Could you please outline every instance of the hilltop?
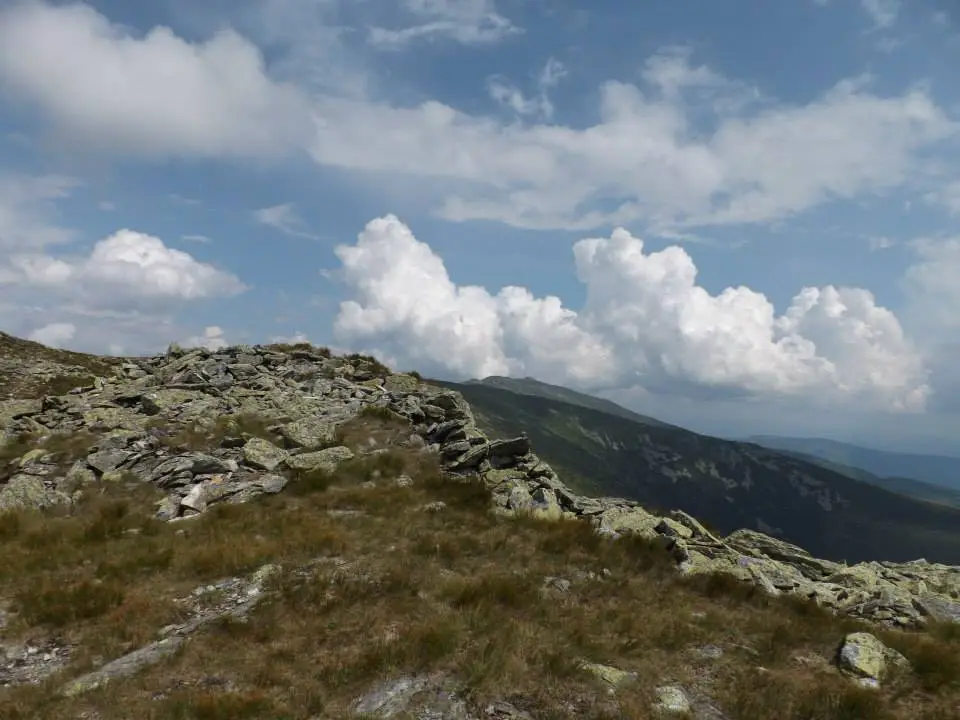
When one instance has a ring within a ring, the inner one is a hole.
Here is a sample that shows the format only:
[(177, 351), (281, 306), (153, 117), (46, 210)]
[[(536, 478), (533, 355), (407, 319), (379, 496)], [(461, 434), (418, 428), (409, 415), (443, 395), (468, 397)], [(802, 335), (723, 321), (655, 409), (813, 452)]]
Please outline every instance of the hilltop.
[[(490, 438), (462, 393), (390, 370), (368, 356), (334, 357), (321, 347), (276, 345), (171, 351), (152, 358), (87, 359), (90, 377), (77, 374), (79, 358), (63, 355), (64, 381), (44, 349), (41, 357), (56, 384), (0, 402), (0, 648), (0, 716), (7, 718), (204, 718), (649, 718), (666, 716), (704, 719), (829, 718), (949, 720), (960, 702), (960, 568), (920, 560), (844, 565), (749, 528), (720, 535), (680, 509), (655, 512), (628, 498), (588, 496), (534, 451), (534, 433)], [(29, 367), (34, 346), (21, 344), (18, 367)]]

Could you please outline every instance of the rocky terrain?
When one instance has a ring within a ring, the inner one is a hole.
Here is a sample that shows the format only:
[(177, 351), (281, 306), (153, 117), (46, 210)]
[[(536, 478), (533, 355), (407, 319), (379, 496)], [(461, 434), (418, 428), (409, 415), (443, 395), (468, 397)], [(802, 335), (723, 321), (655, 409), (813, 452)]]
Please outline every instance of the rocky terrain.
[(582, 494), (625, 497), (640, 502), (645, 508), (681, 509), (724, 535), (742, 528), (755, 530), (802, 547), (815, 556), (839, 562), (906, 561), (921, 558), (953, 565), (960, 564), (960, 508), (932, 503), (887, 490), (866, 479), (809, 459), (747, 443), (707, 436), (655, 421), (568, 389), (525, 380), (494, 378), (489, 382), (437, 383), (462, 394), (473, 409), (481, 428), (491, 437), (510, 437), (526, 431), (541, 457), (547, 460), (573, 489)]
[[(622, 717), (760, 718), (777, 706), (781, 717), (950, 718), (960, 696), (960, 568), (924, 561), (847, 564), (815, 558), (800, 547), (747, 528), (719, 537), (682, 510), (653, 515), (635, 501), (578, 495), (534, 452), (527, 435), (490, 440), (460, 393), (391, 371), (367, 356), (336, 357), (308, 345), (185, 350), (173, 347), (163, 356), (104, 361), (90, 377), (63, 371), (78, 387), (35, 394), (22, 381), (0, 405), (0, 543), (7, 562), (0, 576), (0, 692), (0, 717), (404, 717), (431, 718)], [(322, 608), (330, 617), (310, 631), (329, 634), (320, 696), (293, 697), (290, 683), (263, 681), (263, 658), (274, 652), (277, 667), (307, 656), (252, 628), (320, 621)], [(162, 668), (231, 666), (231, 656), (273, 691), (243, 689), (241, 679), (209, 675), (171, 682)], [(774, 625), (748, 629), (728, 626), (745, 613)], [(523, 622), (495, 643), (480, 633)], [(753, 633), (764, 636), (765, 650), (734, 642)], [(687, 647), (678, 638), (706, 640), (714, 630), (724, 641)], [(238, 658), (260, 642), (259, 663)], [(718, 611), (725, 620), (709, 627), (697, 625)], [(207, 650), (201, 638), (219, 638), (220, 651)], [(387, 636), (353, 647), (374, 630)], [(517, 640), (551, 649), (524, 652)], [(151, 603), (169, 591), (162, 613)], [(658, 628), (640, 627), (646, 612)]]

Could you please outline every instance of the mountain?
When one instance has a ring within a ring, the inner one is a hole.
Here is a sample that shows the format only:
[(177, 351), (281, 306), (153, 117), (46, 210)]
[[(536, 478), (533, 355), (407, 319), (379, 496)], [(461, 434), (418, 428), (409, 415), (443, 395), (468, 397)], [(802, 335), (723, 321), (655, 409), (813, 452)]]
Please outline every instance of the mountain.
[(546, 383), (530, 377), (520, 379), (500, 376), (490, 376), (480, 380), (469, 380), (466, 384), (476, 384), (503, 389), (518, 394), (556, 400), (569, 404), (589, 408), (638, 423), (662, 427), (675, 427), (657, 419), (639, 414), (609, 400), (578, 392), (565, 387)]
[(522, 382), (523, 393), (513, 391), (503, 382), (429, 382), (461, 392), (473, 408), (481, 427), (493, 437), (511, 437), (525, 432), (540, 454), (579, 492), (627, 497), (653, 508), (680, 508), (725, 534), (739, 528), (752, 528), (784, 538), (820, 556), (835, 560), (905, 560), (919, 557), (951, 563), (960, 562), (960, 509), (900, 495), (799, 457), (779, 452), (755, 444), (714, 438), (664, 424), (635, 419), (587, 406), (582, 396), (566, 394), (577, 402), (554, 399), (558, 394), (552, 387)]
[(799, 438), (761, 435), (747, 438), (747, 440), (773, 449), (802, 453), (835, 463), (861, 469), (881, 478), (907, 478), (944, 487), (960, 493), (960, 457), (892, 452), (869, 448), (822, 438)]
[[(910, 478), (896, 477), (881, 477), (868, 472), (862, 469), (831, 461), (811, 454), (772, 447), (779, 452), (799, 458), (853, 478), (899, 494), (928, 502), (944, 504), (960, 508), (960, 490), (955, 490), (951, 488)], [(756, 443), (767, 447), (771, 447), (761, 443)]]
[[(44, 383), (17, 382), (12, 397), (0, 400), (0, 713), (2, 720), (124, 720), (440, 718), (466, 720), (610, 718), (948, 720), (960, 704), (960, 568), (922, 562), (839, 565), (757, 531), (741, 530), (720, 538), (681, 510), (658, 515), (625, 498), (580, 496), (535, 453), (528, 437), (492, 439), (482, 432), (465, 397), (359, 355), (341, 356), (303, 344), (184, 350), (173, 346), (165, 355), (98, 362), (14, 343), (6, 356), (18, 372), (44, 364)], [(518, 413), (538, 398), (479, 387), (515, 398)]]

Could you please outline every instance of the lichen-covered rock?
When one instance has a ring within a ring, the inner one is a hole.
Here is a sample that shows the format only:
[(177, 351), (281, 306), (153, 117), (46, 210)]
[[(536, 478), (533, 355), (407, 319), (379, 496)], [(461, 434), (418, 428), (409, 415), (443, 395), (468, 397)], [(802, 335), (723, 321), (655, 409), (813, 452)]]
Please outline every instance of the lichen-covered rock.
[(257, 469), (272, 471), (288, 458), (288, 453), (267, 440), (255, 437), (248, 440), (243, 447), (243, 457), (246, 464)]
[(8, 511), (32, 508), (43, 509), (59, 504), (71, 502), (69, 496), (48, 486), (42, 477), (25, 474), (18, 474), (9, 479), (0, 489), (0, 513)]
[(284, 424), (279, 429), (281, 436), (289, 443), (295, 447), (311, 450), (327, 446), (334, 442), (336, 435), (336, 424), (313, 418), (309, 418)]
[(581, 661), (579, 665), (581, 669), (614, 688), (620, 687), (637, 679), (636, 673), (625, 671), (615, 667), (586, 661)]
[(870, 633), (859, 632), (847, 634), (838, 651), (837, 664), (841, 671), (854, 678), (857, 682), (866, 687), (877, 687), (893, 667), (908, 668), (908, 662), (900, 653), (885, 646), (880, 640)]
[(353, 451), (343, 445), (332, 448), (289, 456), (285, 461), (286, 466), (294, 470), (306, 471), (319, 470), (332, 472), (342, 463), (355, 457)]

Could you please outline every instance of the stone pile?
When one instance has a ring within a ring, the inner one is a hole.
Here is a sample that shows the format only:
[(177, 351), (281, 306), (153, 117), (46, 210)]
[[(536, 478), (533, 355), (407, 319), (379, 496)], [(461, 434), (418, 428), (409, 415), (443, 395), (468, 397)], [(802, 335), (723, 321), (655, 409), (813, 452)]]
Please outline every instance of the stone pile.
[[(115, 374), (62, 396), (0, 402), (0, 434), (9, 441), (27, 432), (36, 437), (86, 432), (96, 435), (84, 456), (64, 468), (43, 443), (0, 466), (0, 509), (68, 503), (83, 486), (92, 482), (150, 482), (167, 493), (157, 508), (157, 516), (173, 522), (199, 515), (213, 504), (242, 502), (285, 489), (291, 471), (331, 470), (354, 454), (336, 443), (337, 427), (367, 409), (408, 419), (412, 433), (407, 443), (436, 454), (449, 476), (479, 477), (492, 492), (495, 512), (506, 514), (529, 513), (556, 521), (577, 518), (592, 523), (598, 532), (613, 538), (632, 533), (664, 543), (682, 574), (726, 573), (775, 595), (785, 594), (808, 598), (834, 611), (889, 625), (914, 627), (932, 619), (960, 622), (960, 568), (918, 560), (907, 563), (868, 562), (851, 566), (815, 558), (797, 546), (752, 530), (739, 530), (721, 539), (681, 510), (656, 517), (631, 500), (577, 496), (533, 451), (526, 437), (491, 440), (479, 429), (470, 407), (459, 393), (420, 382), (412, 375), (394, 374), (369, 357), (330, 357), (316, 349), (237, 346), (214, 352), (201, 349), (127, 361), (116, 365)], [(175, 450), (168, 438), (178, 430), (201, 432), (220, 427), (218, 447), (200, 452)], [(260, 418), (268, 433), (253, 434), (244, 429), (243, 417)]]

